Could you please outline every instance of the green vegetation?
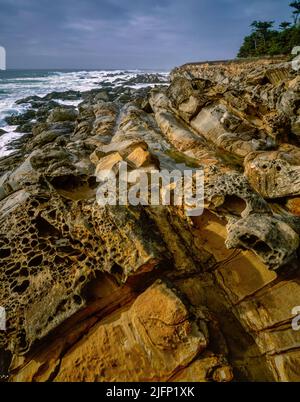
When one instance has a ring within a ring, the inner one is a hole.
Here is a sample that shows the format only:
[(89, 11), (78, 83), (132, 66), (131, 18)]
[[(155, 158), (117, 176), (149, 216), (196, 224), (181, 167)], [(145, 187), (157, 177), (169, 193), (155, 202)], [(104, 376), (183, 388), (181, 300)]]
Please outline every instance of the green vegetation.
[(252, 33), (244, 38), (244, 42), (239, 51), (238, 57), (242, 58), (262, 56), (287, 55), (291, 53), (292, 49), (296, 46), (300, 46), (300, 0), (291, 2), (290, 6), (292, 9), (292, 22), (284, 21), (280, 23), (278, 29), (274, 29), (275, 21), (254, 21), (251, 25)]

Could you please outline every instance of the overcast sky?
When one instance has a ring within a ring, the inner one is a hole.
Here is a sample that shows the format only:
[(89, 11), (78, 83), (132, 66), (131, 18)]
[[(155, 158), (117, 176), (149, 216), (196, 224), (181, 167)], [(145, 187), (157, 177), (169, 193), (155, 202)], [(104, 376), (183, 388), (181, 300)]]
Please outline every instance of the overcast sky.
[(288, 5), (291, 0), (58, 0), (0, 0), (0, 45), (7, 47), (7, 68), (98, 68), (131, 69), (138, 68), (167, 69), (191, 61), (211, 60), (233, 58), (236, 54), (244, 36), (249, 32), (249, 25), (254, 19), (283, 21), (290, 18), (291, 11)]

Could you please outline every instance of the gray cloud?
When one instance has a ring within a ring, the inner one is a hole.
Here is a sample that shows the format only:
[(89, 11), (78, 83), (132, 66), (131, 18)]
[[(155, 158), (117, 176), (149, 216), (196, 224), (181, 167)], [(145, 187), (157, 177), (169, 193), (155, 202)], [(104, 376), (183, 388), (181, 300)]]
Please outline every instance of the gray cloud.
[(170, 68), (188, 61), (231, 58), (235, 56), (244, 36), (249, 30), (249, 24), (255, 19), (273, 19), (279, 22), (289, 18), (290, 12), (288, 5), (289, 1), (277, 0), (155, 0), (81, 0), (59, 0), (50, 2), (45, 0), (0, 0), (0, 45), (5, 46), (7, 50), (8, 66), (14, 68)]

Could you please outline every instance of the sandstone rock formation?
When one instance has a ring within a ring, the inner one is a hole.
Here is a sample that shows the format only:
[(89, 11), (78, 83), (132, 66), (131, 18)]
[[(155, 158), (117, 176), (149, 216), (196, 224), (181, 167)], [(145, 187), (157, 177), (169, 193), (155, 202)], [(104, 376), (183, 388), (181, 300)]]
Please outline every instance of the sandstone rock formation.
[[(0, 333), (0, 367), (10, 381), (299, 381), (300, 333), (292, 329), (293, 309), (299, 305), (300, 161), (298, 144), (299, 98), (299, 78), (288, 63), (275, 64), (270, 61), (187, 65), (172, 71), (170, 85), (132, 91), (92, 91), (82, 94), (67, 92), (65, 99), (83, 98), (78, 108), (58, 106), (53, 100), (65, 95), (53, 94), (43, 98), (34, 97), (20, 102), (30, 102), (37, 121), (14, 153), (0, 161), (0, 303), (7, 311), (7, 330)], [(205, 180), (204, 213), (199, 216), (188, 216), (189, 205), (133, 205), (99, 206), (96, 194), (105, 182), (103, 174), (108, 170), (118, 173), (120, 164), (127, 162), (130, 190), (134, 189), (142, 173), (202, 168)], [(24, 116), (14, 116), (10, 123), (27, 124), (32, 118), (32, 112)], [(149, 76), (144, 79), (154, 82), (156, 77)]]

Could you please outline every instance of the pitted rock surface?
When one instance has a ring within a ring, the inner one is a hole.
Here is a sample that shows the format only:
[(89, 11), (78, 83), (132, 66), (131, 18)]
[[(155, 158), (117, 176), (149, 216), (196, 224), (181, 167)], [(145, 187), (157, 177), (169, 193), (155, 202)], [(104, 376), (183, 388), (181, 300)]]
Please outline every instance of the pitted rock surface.
[[(70, 91), (20, 100), (31, 105), (25, 115), (11, 117), (9, 124), (26, 125), (27, 134), (14, 145), (18, 147), (13, 154), (0, 160), (0, 304), (7, 310), (7, 332), (0, 332), (0, 368), (9, 372), (9, 381), (272, 381), (299, 381), (300, 334), (292, 330), (293, 308), (299, 304), (300, 165), (299, 140), (299, 78), (289, 64), (268, 60), (186, 65), (172, 71), (170, 85), (165, 87), (162, 77), (150, 74), (136, 79), (158, 84), (156, 88), (133, 89), (125, 86), (88, 91), (82, 94)], [(204, 175), (204, 214), (195, 218), (187, 214), (187, 205), (99, 206), (96, 197), (100, 187), (105, 183), (102, 173), (108, 170), (116, 172), (124, 162), (128, 165), (131, 189), (142, 174), (167, 170), (203, 169)], [(60, 105), (54, 99), (82, 99), (77, 109)]]

